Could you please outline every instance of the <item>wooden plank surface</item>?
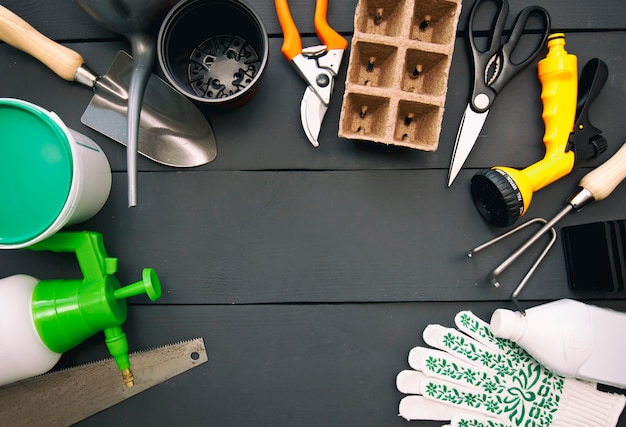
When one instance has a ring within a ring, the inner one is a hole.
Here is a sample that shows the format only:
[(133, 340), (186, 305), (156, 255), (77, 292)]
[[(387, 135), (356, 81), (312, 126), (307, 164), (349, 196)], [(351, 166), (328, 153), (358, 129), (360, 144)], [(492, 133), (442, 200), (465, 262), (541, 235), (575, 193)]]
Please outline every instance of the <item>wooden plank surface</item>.
[[(448, 168), (456, 134), (470, 91), (469, 63), (465, 43), (460, 37), (456, 44), (451, 67), (439, 149), (433, 153), (338, 138), (337, 134), (345, 76), (346, 62), (337, 80), (336, 90), (322, 127), (319, 148), (311, 147), (299, 124), (299, 102), (306, 86), (280, 53), (281, 39), (270, 40), (270, 60), (256, 96), (241, 108), (225, 111), (204, 110), (215, 132), (218, 151), (216, 160), (194, 170), (205, 170), (396, 169)], [(466, 162), (465, 168), (486, 168), (497, 164), (523, 168), (542, 158), (544, 151), (542, 140), (544, 125), (541, 117), (542, 105), (539, 97), (541, 88), (534, 65), (526, 68), (508, 84), (497, 99), (481, 132), (481, 137)], [(3, 96), (20, 97), (57, 112), (69, 126), (93, 138), (105, 151), (114, 170), (123, 171), (126, 167), (124, 147), (83, 125), (79, 120), (93, 95), (90, 90), (78, 84), (63, 81), (35, 60), (9, 46), (0, 45), (0, 53), (8, 59), (0, 64), (0, 78), (3, 83)], [(626, 78), (621, 71), (626, 67), (624, 55), (615, 54), (626, 44), (626, 32), (622, 31), (567, 34), (567, 48), (578, 57), (579, 69), (592, 58), (597, 56), (607, 63), (610, 75), (605, 87), (591, 108), (590, 114), (594, 125), (602, 130), (610, 145), (607, 155), (612, 154), (626, 139), (621, 119), (626, 106), (626, 98), (618, 95), (626, 85)], [(84, 55), (87, 64), (99, 73), (105, 73), (118, 50), (126, 48), (122, 42), (98, 42), (94, 43), (72, 43), (67, 45)], [(139, 157), (138, 169), (170, 172), (175, 170)], [(310, 38), (305, 38), (303, 43), (318, 43)], [(597, 159), (588, 163), (595, 166), (602, 161)], [(263, 133), (263, 139), (259, 139), (259, 128)]]
[[(119, 36), (93, 24), (91, 18), (81, 10), (73, 0), (6, 0), (1, 3), (21, 16), (39, 30), (55, 40), (85, 40), (119, 38)], [(624, 29), (626, 19), (626, 12), (620, 3), (613, 0), (596, 0), (591, 8), (586, 2), (568, 2), (564, 4), (562, 0), (545, 0), (540, 3), (551, 14), (552, 26), (557, 31), (600, 30)], [(358, 0), (329, 1), (328, 22), (340, 33), (351, 33), (354, 28), (353, 17)], [(258, 13), (271, 36), (281, 36), (281, 30), (276, 15), (273, 2), (269, 0), (247, 0), (246, 2)], [(291, 0), (290, 5), (294, 11), (293, 16), (300, 32), (307, 34), (314, 34), (313, 18), (315, 1), (297, 1)], [(507, 22), (508, 27), (512, 25), (515, 15), (525, 7), (539, 3), (533, 0), (509, 0), (510, 12)], [(459, 30), (464, 32), (472, 1), (464, 1), (459, 22)], [(486, 30), (488, 26), (485, 21), (483, 28), (477, 28)]]
[[(114, 170), (112, 192), (104, 208), (93, 219), (70, 228), (103, 232), (108, 254), (119, 258), (118, 278), (123, 284), (137, 281), (144, 267), (154, 267), (162, 281), (163, 295), (155, 304), (140, 296), (131, 300), (125, 328), (132, 351), (201, 336), (205, 339), (210, 362), (79, 424), (89, 426), (148, 424), (160, 425), (273, 426), (381, 426), (408, 425), (396, 413), (401, 394), (395, 389), (395, 374), (406, 367), (408, 350), (421, 342), (421, 332), (428, 323), (451, 325), (456, 311), (469, 308), (486, 320), (499, 307), (512, 307), (508, 297), (537, 254), (536, 249), (521, 259), (502, 278), (502, 289), (491, 287), (486, 275), (529, 234), (509, 240), (469, 260), (466, 251), (504, 231), (486, 224), (474, 209), (468, 182), (477, 170), (501, 164), (522, 169), (543, 157), (540, 87), (535, 64), (525, 69), (502, 91), (460, 176), (450, 189), (445, 184), (456, 132), (470, 91), (470, 69), (464, 32), (471, 0), (464, 1), (451, 68), (439, 149), (432, 153), (337, 138), (337, 133), (347, 62), (342, 66), (320, 136), (320, 147), (312, 148), (300, 126), (299, 107), (305, 84), (280, 53), (282, 36), (271, 0), (246, 0), (260, 15), (270, 34), (270, 60), (257, 95), (243, 107), (225, 111), (201, 107), (216, 133), (219, 154), (214, 163), (184, 171), (139, 158), (139, 207), (126, 208), (125, 148), (84, 126), (79, 120), (93, 93), (85, 88), (58, 78), (37, 61), (7, 45), (0, 44), (0, 96), (22, 98), (56, 112), (71, 127), (93, 138), (103, 148)], [(579, 67), (595, 56), (607, 62), (610, 78), (591, 110), (591, 119), (609, 141), (608, 152), (535, 195), (525, 219), (552, 216), (562, 209), (582, 176), (617, 150), (626, 139), (623, 113), (626, 109), (625, 8), (618, 0), (580, 1), (547, 0), (540, 3), (551, 13), (554, 31), (566, 31), (567, 49), (578, 56)], [(6, 0), (2, 2), (44, 33), (81, 53), (91, 68), (105, 73), (117, 51), (129, 47), (123, 38), (97, 26), (72, 0)], [(561, 237), (520, 296), (524, 307), (568, 297), (626, 312), (625, 293), (581, 293), (568, 290)], [(72, 256), (21, 251), (0, 251), (0, 278), (23, 272), (41, 278), (75, 278), (80, 273)], [(626, 218), (626, 183), (605, 200), (564, 218), (557, 227)], [(107, 357), (102, 335), (97, 335), (64, 355), (59, 366), (71, 366)], [(313, 26), (314, 1), (289, 1), (305, 46), (319, 44)], [(330, 2), (328, 21), (350, 39), (357, 0)], [(509, 28), (515, 13), (536, 1), (510, 0)], [(435, 427), (443, 422), (418, 422), (411, 425)], [(480, 22), (476, 29), (483, 32), (488, 26)], [(626, 427), (624, 414), (618, 426)]]
[[(411, 348), (424, 344), (420, 335), (428, 323), (452, 327), (454, 314), (461, 310), (470, 309), (481, 318), (488, 319), (494, 309), (503, 305), (484, 302), (441, 302), (436, 304), (424, 303), (377, 304), (224, 306), (161, 307), (135, 306), (129, 314), (132, 318), (127, 331), (134, 348), (161, 344), (174, 337), (182, 339), (204, 336), (209, 362), (83, 422), (80, 426), (131, 425), (162, 425), (277, 426), (328, 427), (363, 426), (397, 426), (440, 427), (444, 422), (408, 422), (397, 416), (398, 404), (403, 395), (395, 389), (396, 373), (408, 368), (407, 356)], [(72, 365), (105, 356), (102, 342), (92, 340), (82, 346), (80, 357), (68, 353), (62, 362)], [(618, 308), (624, 306), (611, 301), (600, 301), (602, 306)], [(626, 425), (626, 416), (622, 415), (620, 426)]]
[[(71, 228), (102, 231), (109, 254), (120, 259), (119, 279), (125, 284), (138, 280), (142, 267), (153, 267), (160, 275), (166, 292), (159, 302), (180, 304), (373, 301), (506, 300), (536, 255), (533, 250), (503, 276), (503, 289), (495, 289), (487, 281), (488, 273), (531, 234), (526, 232), (470, 259), (465, 255), (467, 250), (504, 231), (485, 225), (473, 206), (467, 187), (458, 185), (441, 194), (447, 174), (444, 170), (372, 171), (142, 173), (139, 178), (140, 204), (129, 211), (126, 206), (125, 175), (115, 173), (112, 193), (104, 209), (93, 220)], [(560, 298), (571, 294), (567, 290), (562, 247), (559, 240), (521, 297), (532, 299)], [(15, 264), (23, 264), (22, 272), (39, 277), (55, 277), (74, 264), (70, 257), (22, 251), (1, 253), (0, 277), (15, 272)], [(528, 217), (550, 217), (565, 206), (565, 198), (575, 189), (581, 170), (571, 176), (538, 193), (531, 205)], [(626, 186), (605, 200), (564, 218), (560, 226), (626, 217)], [(465, 170), (460, 179), (469, 178)]]

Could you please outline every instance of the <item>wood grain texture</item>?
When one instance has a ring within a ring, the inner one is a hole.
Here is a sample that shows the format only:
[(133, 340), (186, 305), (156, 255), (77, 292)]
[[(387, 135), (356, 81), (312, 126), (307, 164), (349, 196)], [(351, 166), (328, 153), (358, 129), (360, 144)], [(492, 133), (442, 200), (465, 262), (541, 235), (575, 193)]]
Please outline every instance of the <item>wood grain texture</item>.
[[(465, 44), (458, 38), (453, 57), (438, 150), (433, 153), (339, 138), (337, 134), (347, 63), (343, 64), (329, 109), (324, 120), (317, 149), (310, 145), (300, 125), (299, 104), (306, 85), (280, 53), (280, 40), (272, 39), (270, 46), (270, 60), (256, 95), (250, 102), (239, 108), (225, 111), (202, 108), (215, 131), (218, 153), (215, 161), (194, 170), (254, 170), (403, 169), (448, 168), (459, 123), (468, 99), (470, 88), (469, 64)], [(480, 137), (466, 163), (465, 168), (486, 168), (496, 165), (525, 167), (541, 159), (545, 151), (542, 141), (544, 126), (541, 117), (542, 105), (539, 97), (541, 89), (535, 64), (526, 68), (509, 83), (498, 97), (481, 132)], [(34, 59), (6, 45), (0, 45), (0, 53), (6, 60), (0, 63), (0, 86), (3, 96), (19, 97), (54, 111), (71, 127), (91, 137), (103, 148), (115, 172), (126, 170), (125, 147), (81, 124), (80, 119), (92, 96), (92, 91), (78, 84), (63, 81)], [(626, 97), (619, 95), (626, 89), (626, 75), (619, 70), (626, 69), (626, 58), (616, 53), (626, 44), (626, 32), (612, 31), (596, 33), (574, 33), (567, 35), (567, 49), (578, 56), (579, 70), (590, 58), (599, 57), (608, 64), (609, 76), (606, 85), (591, 108), (590, 115), (593, 124), (602, 130), (610, 145), (606, 156), (615, 152), (626, 138), (622, 122), (622, 111), (626, 110)], [(105, 73), (118, 50), (125, 48), (122, 42), (101, 42), (97, 43), (74, 43), (67, 45), (83, 55), (86, 64), (97, 72)], [(175, 170), (139, 156), (137, 168), (141, 171), (171, 171)], [(601, 164), (601, 159), (596, 159), (588, 163), (593, 166)]]
[[(56, 40), (91, 40), (119, 38), (119, 36), (100, 27), (71, 0), (5, 0), (1, 3), (13, 11), (43, 33)], [(619, 1), (612, 0), (596, 0), (591, 8), (587, 2), (569, 2), (564, 6), (562, 0), (545, 0), (540, 3), (551, 15), (553, 29), (557, 31), (596, 30), (624, 30), (626, 21), (626, 12)], [(328, 14), (329, 24), (339, 33), (350, 33), (354, 30), (353, 17), (358, 0), (329, 1)], [(304, 0), (291, 0), (289, 4), (296, 24), (301, 34), (315, 34), (313, 23), (315, 2)], [(278, 37), (282, 35), (273, 2), (269, 0), (247, 0), (246, 2), (259, 14), (271, 37)], [(506, 28), (510, 28), (517, 13), (525, 7), (536, 4), (535, 0), (510, 0), (510, 13)], [(463, 2), (458, 30), (464, 32), (472, 1)], [(488, 30), (487, 21), (478, 23), (478, 30)]]
[[(455, 312), (469, 308), (486, 320), (497, 307), (512, 308), (508, 297), (538, 252), (525, 255), (502, 276), (502, 289), (493, 288), (486, 279), (489, 272), (522, 241), (524, 234), (467, 259), (466, 251), (504, 231), (485, 224), (473, 206), (468, 185), (477, 169), (500, 165), (523, 168), (543, 157), (540, 87), (535, 64), (523, 70), (500, 94), (463, 171), (450, 189), (445, 184), (455, 136), (470, 90), (470, 73), (464, 29), (471, 0), (464, 1), (451, 67), (439, 149), (434, 153), (339, 139), (337, 133), (347, 63), (342, 66), (320, 136), (320, 147), (312, 148), (300, 127), (299, 104), (305, 88), (302, 80), (280, 54), (282, 39), (272, 0), (246, 0), (260, 14), (270, 33), (270, 59), (256, 96), (244, 106), (227, 111), (202, 109), (216, 132), (218, 159), (207, 165), (189, 170), (169, 168), (139, 157), (139, 207), (126, 208), (126, 148), (83, 126), (79, 120), (93, 94), (86, 88), (60, 79), (32, 58), (5, 44), (0, 44), (0, 95), (24, 99), (56, 112), (71, 127), (93, 138), (105, 151), (114, 171), (112, 192), (104, 208), (93, 219), (70, 228), (102, 232), (109, 255), (120, 259), (117, 277), (123, 285), (139, 280), (143, 267), (154, 267), (162, 281), (163, 295), (155, 304), (144, 297), (132, 298), (125, 327), (131, 350), (140, 350), (200, 336), (205, 339), (210, 362), (80, 423), (84, 426), (132, 425), (299, 426), (407, 426), (396, 414), (401, 395), (395, 388), (395, 375), (407, 366), (408, 350), (421, 343), (421, 332), (428, 323), (452, 324)], [(606, 86), (591, 109), (591, 121), (607, 136), (609, 151), (579, 170), (536, 193), (525, 218), (550, 217), (562, 209), (583, 175), (616, 151), (626, 138), (623, 116), (626, 107), (625, 10), (621, 1), (546, 0), (540, 3), (552, 13), (553, 29), (566, 32), (568, 50), (579, 57), (579, 67), (594, 56), (606, 61), (610, 71)], [(93, 70), (104, 74), (119, 49), (129, 49), (126, 40), (99, 27), (71, 0), (2, 1), (44, 34), (78, 51)], [(560, 238), (520, 296), (523, 306), (570, 297), (626, 312), (626, 294), (576, 293), (568, 289)], [(41, 278), (77, 278), (80, 273), (72, 255), (21, 251), (0, 251), (0, 278), (23, 272)], [(622, 184), (605, 200), (565, 217), (557, 227), (626, 218), (626, 184)], [(108, 357), (100, 333), (64, 355), (59, 366), (67, 367)], [(313, 0), (289, 1), (305, 46), (319, 43), (313, 29)], [(356, 0), (329, 2), (329, 23), (350, 39)], [(512, 14), (537, 1), (510, 0)], [(410, 425), (436, 427), (443, 422), (417, 422)], [(617, 425), (626, 427), (626, 416)]]
[[(273, 426), (334, 427), (357, 426), (397, 426), (440, 427), (442, 422), (408, 422), (397, 416), (398, 403), (403, 396), (395, 387), (396, 373), (408, 368), (407, 356), (411, 348), (424, 344), (420, 336), (426, 324), (439, 324), (453, 328), (453, 317), (458, 311), (468, 309), (483, 319), (489, 319), (494, 309), (509, 305), (484, 302), (441, 302), (435, 303), (381, 304), (301, 305), (156, 307), (143, 306), (130, 308), (126, 330), (130, 345), (137, 349), (159, 345), (176, 336), (182, 339), (203, 336), (210, 361), (157, 387), (132, 398), (79, 424), (83, 426), (130, 425), (164, 425)], [(91, 340), (78, 351), (64, 355), (63, 362), (71, 365), (105, 356), (102, 342)], [(604, 307), (622, 307), (614, 301), (598, 301), (598, 305)], [(626, 418), (623, 414), (618, 427), (626, 427)]]
[(43, 35), (26, 22), (6, 8), (2, 7), (0, 10), (0, 39), (14, 47), (25, 52), (38, 59), (49, 68), (62, 78), (69, 81), (73, 81), (77, 71), (83, 64), (83, 58), (77, 53)]
[[(141, 268), (152, 267), (159, 273), (165, 293), (159, 303), (194, 304), (231, 304), (301, 302), (482, 300), (506, 300), (536, 255), (533, 250), (502, 276), (502, 289), (493, 288), (486, 279), (490, 271), (530, 235), (528, 231), (470, 259), (466, 251), (505, 230), (486, 226), (474, 207), (466, 185), (458, 185), (444, 191), (446, 170), (365, 171), (204, 172), (142, 173), (139, 177), (139, 207), (128, 210), (124, 196), (125, 175), (115, 173), (112, 193), (103, 210), (92, 220), (71, 228), (103, 232), (108, 255), (119, 257), (119, 278), (123, 284), (139, 280)], [(575, 295), (567, 290), (563, 253), (559, 241), (523, 293), (521, 299), (551, 299)], [(583, 171), (574, 174), (537, 193), (526, 217), (551, 217), (564, 207), (566, 197), (574, 191)], [(564, 218), (559, 226), (626, 217), (626, 188), (624, 184), (607, 199)], [(50, 260), (54, 265), (59, 257), (25, 251), (1, 251), (0, 277), (13, 274), (16, 264), (22, 266), (21, 272), (45, 279), (60, 273), (61, 263), (52, 272), (35, 260)], [(462, 171), (459, 182), (467, 184), (471, 171)], [(63, 257), (65, 269), (75, 264), (70, 257)]]

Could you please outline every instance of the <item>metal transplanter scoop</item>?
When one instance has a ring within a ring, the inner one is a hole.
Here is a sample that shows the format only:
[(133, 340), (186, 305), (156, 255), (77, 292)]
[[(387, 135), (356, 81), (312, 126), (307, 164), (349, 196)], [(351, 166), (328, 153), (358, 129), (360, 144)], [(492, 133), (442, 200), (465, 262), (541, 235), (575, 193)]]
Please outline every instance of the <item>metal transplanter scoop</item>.
[[(144, 156), (156, 162), (173, 167), (194, 167), (209, 163), (216, 158), (217, 152), (215, 137), (212, 129), (204, 116), (197, 107), (156, 75), (151, 75), (148, 81), (141, 110), (137, 151)], [(82, 123), (106, 135), (125, 146), (128, 140), (127, 111), (128, 89), (132, 72), (132, 57), (123, 51), (119, 51), (106, 74), (98, 78), (95, 94), (81, 118)]]
[(111, 31), (124, 35), (130, 41), (133, 57), (133, 70), (130, 81), (128, 103), (128, 142), (127, 151), (128, 185), (128, 199), (129, 207), (135, 206), (137, 202), (136, 183), (137, 172), (136, 167), (136, 157), (139, 128), (139, 121), (144, 94), (155, 58), (156, 46), (153, 30), (158, 20), (167, 10), (172, 3), (168, 0), (76, 0), (81, 8), (100, 24)]
[[(82, 118), (84, 124), (122, 144), (127, 144), (127, 113), (128, 89), (132, 72), (132, 58), (123, 51), (119, 52), (105, 76), (98, 76), (86, 67), (82, 56), (76, 52), (47, 38), (8, 9), (0, 6), (0, 39), (36, 58), (62, 78), (69, 81), (75, 81), (93, 89), (94, 95)], [(138, 152), (156, 162), (175, 167), (194, 167), (208, 163), (216, 157), (216, 146), (213, 132), (207, 120), (195, 105), (155, 75), (151, 74), (148, 80), (139, 126)]]

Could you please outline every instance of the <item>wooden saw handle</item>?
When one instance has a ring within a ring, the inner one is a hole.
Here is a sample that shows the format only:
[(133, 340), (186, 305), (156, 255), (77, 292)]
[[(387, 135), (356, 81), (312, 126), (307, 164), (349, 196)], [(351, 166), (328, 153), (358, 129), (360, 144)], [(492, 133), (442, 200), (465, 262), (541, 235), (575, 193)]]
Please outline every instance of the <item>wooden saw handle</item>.
[(76, 52), (50, 39), (39, 32), (29, 24), (4, 6), (0, 6), (0, 39), (10, 45), (32, 56), (41, 62), (62, 78), (69, 81), (74, 81), (77, 70), (83, 65), (84, 61), (83, 57)]

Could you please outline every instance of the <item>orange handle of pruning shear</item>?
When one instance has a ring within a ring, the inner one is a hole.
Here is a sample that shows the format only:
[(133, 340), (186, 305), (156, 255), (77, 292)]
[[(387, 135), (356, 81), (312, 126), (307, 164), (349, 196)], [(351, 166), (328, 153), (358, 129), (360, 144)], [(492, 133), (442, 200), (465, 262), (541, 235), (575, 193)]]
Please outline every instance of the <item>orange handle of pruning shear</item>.
[[(297, 28), (290, 12), (287, 0), (274, 0), (279, 22), (283, 32), (284, 40), (281, 50), (286, 59), (290, 61), (296, 56), (302, 52), (302, 42)], [(316, 4), (314, 20), (315, 27), (317, 34), (320, 39), (326, 46), (327, 50), (336, 49), (346, 50), (348, 44), (347, 40), (330, 27), (327, 21), (328, 0), (318, 0)]]
[(290, 61), (296, 56), (302, 52), (302, 46), (301, 39), (296, 26), (289, 9), (287, 0), (275, 0), (275, 5), (279, 22), (283, 32), (284, 40), (281, 51), (287, 60)]
[(336, 49), (346, 50), (348, 44), (347, 40), (330, 27), (327, 21), (328, 0), (317, 0), (316, 5), (314, 20), (315, 27), (317, 34), (320, 39), (326, 46), (327, 50)]

